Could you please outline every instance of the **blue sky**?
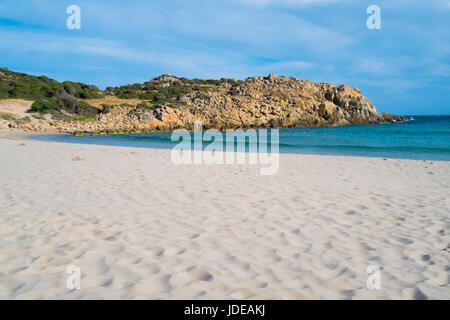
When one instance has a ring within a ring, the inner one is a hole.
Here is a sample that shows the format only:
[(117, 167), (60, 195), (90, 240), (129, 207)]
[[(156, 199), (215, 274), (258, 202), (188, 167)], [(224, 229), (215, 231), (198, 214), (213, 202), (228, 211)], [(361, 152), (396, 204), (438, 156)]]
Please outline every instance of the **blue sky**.
[[(191, 78), (219, 78), (226, 77), (240, 79), (272, 73), (357, 87), (372, 101), (379, 111), (401, 114), (450, 114), (450, 0), (369, 0), (150, 0), (110, 1), (70, 0), (1, 0), (0, 5), (0, 66), (13, 70), (38, 75), (43, 74), (61, 81), (68, 80), (95, 84), (101, 88), (145, 81), (164, 73)], [(374, 4), (381, 8), (381, 30), (370, 30), (366, 27), (367, 7)], [(68, 30), (66, 8), (73, 4), (81, 7), (81, 30)]]

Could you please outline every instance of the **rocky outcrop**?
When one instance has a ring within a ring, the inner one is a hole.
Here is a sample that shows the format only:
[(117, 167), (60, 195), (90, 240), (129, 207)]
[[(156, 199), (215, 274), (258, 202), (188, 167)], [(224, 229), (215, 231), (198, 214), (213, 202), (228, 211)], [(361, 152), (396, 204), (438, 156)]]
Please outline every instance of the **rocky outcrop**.
[[(385, 113), (380, 114), (366, 97), (362, 95), (359, 89), (343, 85), (334, 85), (327, 83), (315, 83), (296, 78), (278, 77), (272, 74), (267, 77), (251, 77), (243, 81), (227, 80), (217, 80), (212, 84), (192, 84), (192, 90), (178, 97), (173, 101), (157, 103), (142, 98), (143, 103), (126, 104), (109, 106), (107, 111), (99, 113), (94, 121), (77, 121), (36, 119), (21, 126), (33, 130), (50, 130), (68, 132), (110, 132), (167, 131), (179, 128), (192, 129), (196, 120), (202, 121), (204, 128), (217, 128), (222, 130), (230, 128), (272, 127), (321, 126), (356, 124), (371, 124), (406, 120), (403, 116), (396, 116)], [(142, 85), (142, 91), (150, 87), (154, 90), (169, 90), (173, 88), (186, 87), (186, 81), (193, 81), (169, 75), (164, 75)], [(114, 94), (114, 88), (108, 88), (103, 94)]]

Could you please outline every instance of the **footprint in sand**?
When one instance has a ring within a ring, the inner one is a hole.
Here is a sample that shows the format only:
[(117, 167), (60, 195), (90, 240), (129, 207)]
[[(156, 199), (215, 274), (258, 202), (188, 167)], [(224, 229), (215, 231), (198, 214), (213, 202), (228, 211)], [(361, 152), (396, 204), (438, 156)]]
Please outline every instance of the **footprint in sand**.
[(161, 270), (161, 269), (157, 264), (154, 264), (147, 266), (144, 268), (144, 272), (147, 274), (155, 274), (160, 272)]
[(133, 294), (146, 294), (144, 295), (160, 294), (166, 292), (170, 289), (170, 282), (169, 284), (170, 277), (163, 277), (157, 279), (153, 278), (142, 280), (132, 285), (131, 284), (131, 289), (130, 289)]
[(112, 284), (114, 280), (114, 278), (112, 277), (101, 278), (97, 277), (84, 277), (82, 280), (83, 286), (90, 288), (105, 287), (106, 287)]
[(268, 284), (269, 283), (255, 280), (247, 280), (240, 283), (240, 286), (247, 288), (254, 289), (260, 288), (264, 288), (268, 286)]
[(427, 298), (427, 296), (420, 290), (417, 288), (413, 287), (411, 288), (407, 288), (402, 290), (401, 293), (401, 298), (405, 300), (426, 300)]
[(192, 267), (186, 272), (188, 276), (195, 280), (204, 281), (210, 281), (213, 279), (213, 275), (208, 272), (207, 271), (196, 267)]
[(406, 245), (412, 244), (414, 241), (410, 239), (402, 237), (398, 237), (397, 240), (398, 241), (403, 244)]
[(103, 274), (107, 272), (110, 268), (110, 265), (106, 262), (106, 258), (105, 257), (101, 252), (97, 251), (87, 251), (83, 258), (81, 266), (81, 268), (86, 274), (91, 275)]
[(147, 251), (149, 255), (154, 256), (160, 256), (164, 254), (165, 250), (164, 248), (158, 247), (154, 247), (156, 248), (152, 248)]

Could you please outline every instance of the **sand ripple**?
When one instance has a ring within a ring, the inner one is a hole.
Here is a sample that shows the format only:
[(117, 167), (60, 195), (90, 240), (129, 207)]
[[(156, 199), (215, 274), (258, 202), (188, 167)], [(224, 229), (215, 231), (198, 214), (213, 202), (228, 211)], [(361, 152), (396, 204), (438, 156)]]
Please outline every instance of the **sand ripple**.
[[(27, 141), (21, 146), (18, 141), (0, 139), (0, 299), (315, 299), (450, 299), (450, 224), (449, 207), (450, 163), (444, 162), (393, 160), (282, 154), (279, 175), (261, 176), (256, 166), (175, 166), (171, 164), (169, 151), (51, 143)], [(369, 290), (366, 285), (367, 267), (377, 264), (381, 269), (381, 290)], [(81, 290), (68, 290), (66, 268), (72, 265), (79, 266), (82, 273)], [(71, 161), (78, 156), (86, 160)]]

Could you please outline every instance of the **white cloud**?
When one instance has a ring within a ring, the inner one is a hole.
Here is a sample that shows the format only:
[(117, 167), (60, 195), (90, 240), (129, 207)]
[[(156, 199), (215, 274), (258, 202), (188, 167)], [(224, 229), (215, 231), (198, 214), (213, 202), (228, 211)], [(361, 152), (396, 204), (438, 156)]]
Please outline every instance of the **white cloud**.
[[(129, 62), (140, 64), (143, 70), (150, 70), (156, 67), (165, 72), (181, 76), (207, 78), (220, 78), (224, 77), (244, 79), (249, 76), (266, 75), (270, 73), (275, 73), (279, 75), (299, 76), (305, 79), (309, 77), (302, 77), (305, 72), (313, 70), (324, 70), (325, 66), (302, 60), (284, 60), (280, 61), (254, 64), (247, 64), (243, 63), (246, 57), (232, 51), (222, 52), (219, 56), (213, 52), (206, 52), (183, 49), (173, 50), (167, 47), (158, 48), (158, 51), (144, 48), (131, 47), (120, 41), (107, 40), (99, 38), (79, 37), (67, 37), (50, 34), (24, 32), (18, 33), (0, 31), (0, 38), (6, 39), (0, 43), (0, 51), (11, 47), (29, 57), (38, 56), (60, 56), (68, 60), (74, 55), (84, 61), (83, 56), (88, 59), (92, 57), (119, 59), (118, 66), (126, 66)], [(105, 66), (99, 65), (93, 68), (88, 66), (83, 69), (100, 70)], [(108, 64), (109, 68), (114, 65), (111, 61)]]
[(307, 6), (307, 5), (320, 4), (334, 3), (340, 1), (338, 0), (238, 0), (249, 4), (251, 4), (259, 6), (276, 5), (292, 7)]
[(313, 68), (316, 64), (314, 63), (302, 61), (294, 60), (292, 61), (286, 61), (273, 63), (268, 65), (268, 66), (273, 68), (276, 69), (304, 70)]
[(450, 9), (450, 0), (429, 0), (425, 1), (417, 0), (413, 1), (409, 0), (396, 0), (394, 1), (390, 1), (382, 3), (382, 7), (391, 8), (400, 8), (407, 9), (418, 8), (422, 8), (426, 10), (433, 9), (435, 10)]
[(364, 58), (359, 61), (357, 65), (358, 67), (358, 72), (368, 73), (373, 74), (387, 74), (392, 72), (391, 68), (387, 66), (385, 62), (379, 60), (366, 58)]
[(227, 59), (211, 54), (180, 49), (174, 52), (169, 48), (161, 48), (156, 52), (153, 50), (142, 48), (132, 48), (123, 42), (97, 38), (81, 37), (65, 37), (52, 34), (48, 34), (25, 32), (14, 32), (0, 31), (0, 38), (3, 39), (0, 43), (0, 50), (14, 50), (23, 54), (43, 53), (49, 56), (60, 55), (67, 55), (71, 54), (112, 58), (121, 60), (128, 62), (140, 63), (146, 65), (156, 65), (170, 69), (189, 70), (199, 67), (205, 68), (224, 63)]

